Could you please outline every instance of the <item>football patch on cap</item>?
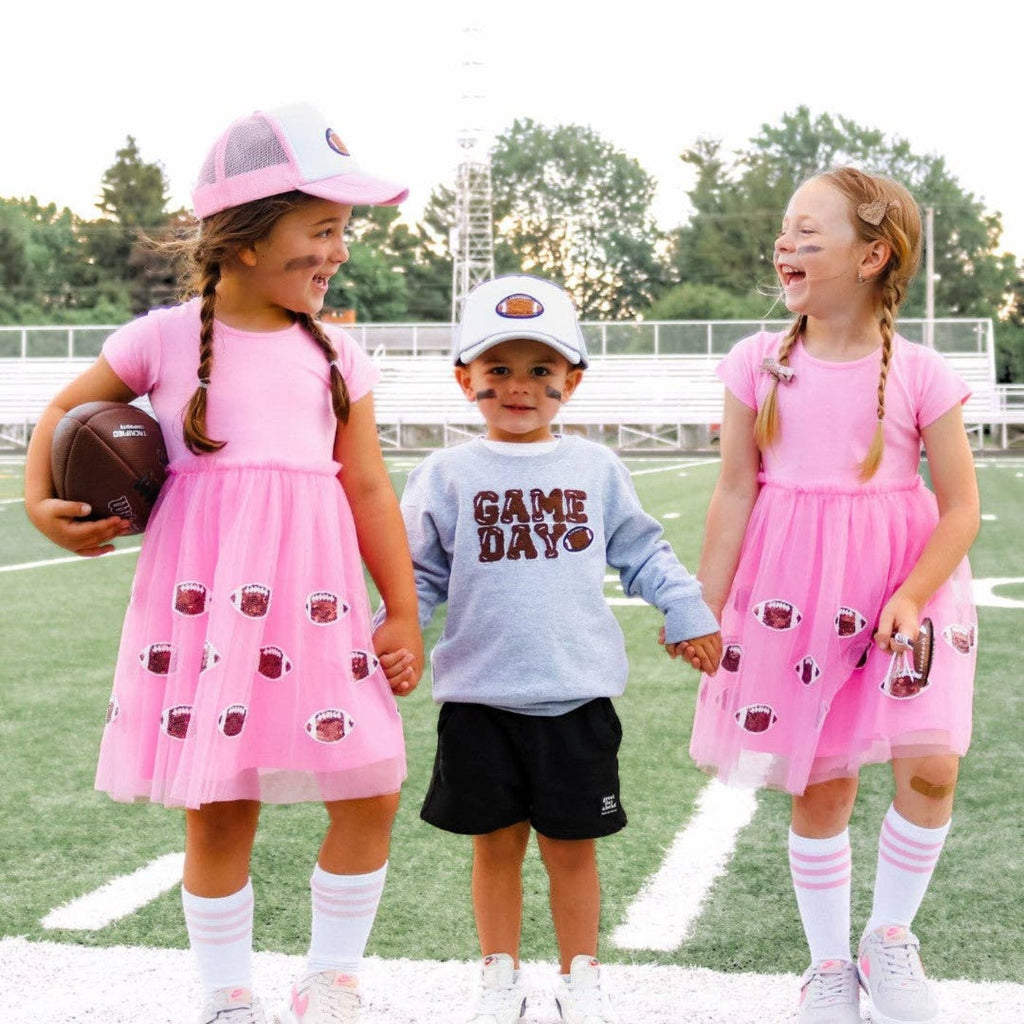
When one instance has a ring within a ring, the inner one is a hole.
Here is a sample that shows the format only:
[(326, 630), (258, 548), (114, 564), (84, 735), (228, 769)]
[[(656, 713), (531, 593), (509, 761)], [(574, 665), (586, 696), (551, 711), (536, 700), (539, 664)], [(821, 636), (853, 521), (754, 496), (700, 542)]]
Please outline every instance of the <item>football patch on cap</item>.
[(330, 148), (341, 155), (346, 156), (351, 156), (342, 140), (333, 129), (328, 128), (326, 132), (326, 141)]
[(530, 319), (541, 315), (544, 311), (544, 307), (540, 301), (526, 293), (515, 293), (504, 298), (496, 305), (495, 309), (499, 316), (516, 319)]

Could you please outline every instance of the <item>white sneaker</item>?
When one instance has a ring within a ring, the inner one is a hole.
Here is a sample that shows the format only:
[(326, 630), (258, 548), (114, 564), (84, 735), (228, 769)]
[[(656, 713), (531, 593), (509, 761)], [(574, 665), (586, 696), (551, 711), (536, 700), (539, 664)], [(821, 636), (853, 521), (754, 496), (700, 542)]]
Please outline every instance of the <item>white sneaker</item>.
[(290, 1001), (287, 1006), (278, 1016), (278, 1024), (354, 1024), (358, 1020), (361, 1000), (356, 976), (334, 970), (328, 970), (308, 975), (293, 985)]
[(805, 972), (801, 980), (801, 993), (798, 1018), (799, 1024), (860, 1024), (859, 999), (860, 984), (856, 964), (848, 960), (830, 959), (813, 965)]
[(918, 939), (904, 926), (883, 926), (866, 933), (861, 940), (858, 957), (858, 963), (861, 981), (871, 1000), (871, 1018), (874, 1024), (935, 1024), (939, 1018), (937, 1000), (926, 979), (920, 957)]
[(602, 989), (600, 981), (600, 968), (597, 959), (587, 955), (576, 955), (571, 962), (568, 981), (560, 978), (556, 990), (556, 1004), (564, 1024), (617, 1024), (618, 1019), (608, 995)]
[(477, 1005), (468, 1024), (515, 1024), (525, 1012), (526, 998), (514, 967), (514, 960), (509, 954), (499, 953), (485, 957), (481, 974), (481, 982)]
[(200, 1016), (200, 1024), (267, 1024), (267, 1020), (258, 1000), (249, 988), (228, 988), (218, 990), (208, 997), (203, 1006)]

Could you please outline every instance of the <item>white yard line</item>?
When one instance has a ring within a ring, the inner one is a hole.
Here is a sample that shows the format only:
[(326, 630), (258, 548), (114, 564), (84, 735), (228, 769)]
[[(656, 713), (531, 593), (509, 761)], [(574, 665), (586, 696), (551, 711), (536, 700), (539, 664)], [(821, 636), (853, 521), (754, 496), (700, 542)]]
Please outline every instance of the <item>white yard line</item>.
[[(0, 573), (28, 570), (62, 564), (85, 563), (92, 560), (83, 556), (73, 555), (58, 558), (5, 566), (0, 566)], [(105, 558), (121, 555), (138, 553), (142, 548), (136, 546), (134, 547), (119, 548), (109, 554), (97, 557)]]
[[(699, 459), (687, 460), (682, 462), (674, 461), (666, 465), (661, 465), (655, 468), (634, 470), (630, 470), (630, 476), (638, 476), (683, 470), (706, 465), (711, 465), (720, 463), (720, 458), (716, 457), (714, 458)], [(628, 460), (628, 454), (622, 457)]]
[(989, 578), (973, 580), (973, 595), (976, 605), (990, 607), (1024, 609), (1024, 600), (1002, 597), (993, 592), (996, 587), (1009, 584), (1024, 584), (1024, 577), (1015, 577), (1013, 578)]
[[(176, 1024), (197, 1019), (199, 1003), (194, 965), (189, 951), (133, 947), (89, 948), (53, 943), (32, 943), (20, 938), (0, 938), (0, 1019), (32, 1024)], [(788, 974), (729, 974), (691, 967), (606, 964), (603, 969), (606, 986), (612, 991), (622, 1020), (655, 1024), (762, 1024), (795, 1020), (798, 978)], [(361, 973), (364, 1002), (361, 1024), (432, 1024), (467, 1016), (478, 977), (478, 965), (462, 961), (385, 960), (369, 956)], [(944, 1024), (1020, 1024), (1024, 985), (940, 980), (936, 984)], [(305, 964), (305, 957), (263, 952), (254, 954), (254, 982), (266, 1010), (273, 1011)], [(556, 964), (531, 962), (522, 964), (527, 1003), (523, 1024), (559, 1024), (553, 998)], [(773, 952), (766, 950), (766, 966), (770, 966)]]
[(181, 882), (184, 862), (184, 853), (169, 853), (158, 858), (131, 874), (117, 877), (90, 893), (72, 900), (47, 914), (41, 922), (46, 929), (99, 930), (114, 922), (130, 915)]
[(716, 880), (725, 873), (734, 850), (737, 834), (752, 820), (757, 804), (754, 791), (729, 788), (712, 779), (705, 787), (698, 798), (693, 816), (685, 828), (677, 834), (658, 871), (644, 883), (637, 897), (627, 910), (626, 919), (612, 934), (612, 942), (620, 948), (671, 951), (679, 947), (688, 936)]

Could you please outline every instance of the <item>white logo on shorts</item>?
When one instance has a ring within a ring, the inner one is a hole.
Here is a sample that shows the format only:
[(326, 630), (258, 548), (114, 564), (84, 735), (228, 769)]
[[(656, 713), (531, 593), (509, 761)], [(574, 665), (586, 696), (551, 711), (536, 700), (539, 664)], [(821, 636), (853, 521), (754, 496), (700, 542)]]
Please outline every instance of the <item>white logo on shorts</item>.
[(602, 807), (601, 814), (604, 815), (613, 814), (617, 812), (618, 808), (617, 798), (614, 794), (612, 795), (604, 796), (602, 799)]

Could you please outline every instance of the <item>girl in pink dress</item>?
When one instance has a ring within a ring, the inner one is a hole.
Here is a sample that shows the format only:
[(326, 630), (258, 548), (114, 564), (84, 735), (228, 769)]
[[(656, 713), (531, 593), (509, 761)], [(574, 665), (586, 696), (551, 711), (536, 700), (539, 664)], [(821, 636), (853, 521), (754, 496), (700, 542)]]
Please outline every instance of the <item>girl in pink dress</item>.
[[(877, 1023), (934, 1021), (936, 1010), (910, 928), (949, 829), (959, 759), (968, 748), (977, 629), (966, 556), (979, 525), (978, 490), (960, 406), (970, 392), (935, 351), (901, 338), (895, 331), (896, 312), (918, 263), (921, 233), (917, 206), (906, 189), (886, 179), (842, 167), (805, 181), (790, 200), (773, 255), (787, 306), (798, 318), (784, 334), (760, 333), (737, 343), (718, 370), (726, 385), (721, 475), (711, 500), (700, 569), (705, 599), (721, 619), (724, 651), (720, 670), (701, 681), (691, 751), (699, 767), (730, 784), (778, 788), (794, 795), (788, 856), (812, 962), (802, 984), (800, 1024), (857, 1024), (859, 986), (866, 987)], [(847, 831), (861, 764), (891, 761), (896, 793), (881, 829), (873, 910), (854, 964), (850, 940), (850, 845)], [(918, 475), (923, 442), (932, 489)]]
[[(235, 121), (213, 146), (192, 195), (200, 227), (183, 249), (190, 262), (185, 291), (196, 296), (179, 306), (154, 310), (111, 335), (96, 363), (56, 397), (35, 428), (26, 466), (26, 508), (36, 526), (58, 544), (84, 555), (104, 554), (129, 525), (122, 519), (80, 520), (87, 508), (55, 499), (48, 457), (54, 428), (64, 411), (89, 400), (127, 401), (148, 394), (169, 451), (169, 474), (147, 528), (127, 610), (97, 772), (96, 787), (120, 801), (149, 800), (184, 809), (187, 836), (182, 902), (206, 997), (201, 1021), (264, 1022), (250, 972), (253, 902), (248, 864), (262, 802), (324, 801), (329, 821), (312, 878), (313, 928), (307, 973), (297, 982), (282, 1020), (311, 1023), (351, 1020), (358, 1006), (357, 973), (383, 887), (392, 824), (406, 767), (402, 725), (393, 698), (416, 687), (423, 659), (410, 557), (398, 505), (378, 444), (371, 389), (378, 374), (352, 337), (317, 320), (331, 278), (349, 258), (343, 235), (354, 204), (395, 204), (406, 190), (363, 171), (314, 108), (299, 104)], [(387, 621), (374, 632), (363, 573), (364, 562), (388, 607)]]

